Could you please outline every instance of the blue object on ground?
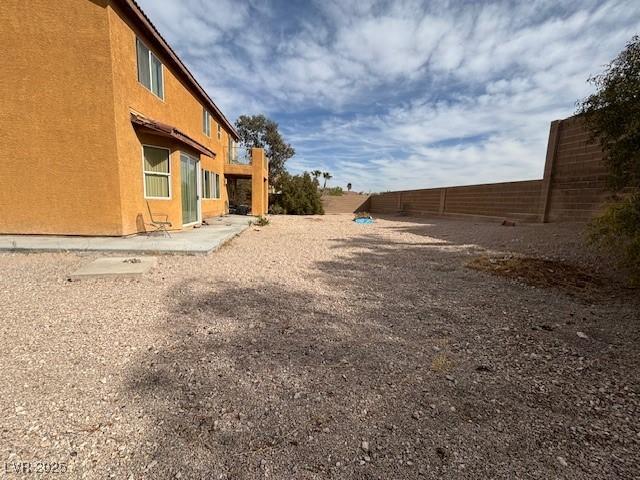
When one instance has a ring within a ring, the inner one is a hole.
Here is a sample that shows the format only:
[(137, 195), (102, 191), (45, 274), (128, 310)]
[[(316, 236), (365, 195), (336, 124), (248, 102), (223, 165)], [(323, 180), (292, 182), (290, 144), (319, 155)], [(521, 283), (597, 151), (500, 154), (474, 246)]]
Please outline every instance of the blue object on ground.
[(373, 218), (369, 217), (363, 217), (359, 218), (355, 218), (354, 220), (356, 223), (363, 224), (370, 224), (374, 223), (374, 222)]

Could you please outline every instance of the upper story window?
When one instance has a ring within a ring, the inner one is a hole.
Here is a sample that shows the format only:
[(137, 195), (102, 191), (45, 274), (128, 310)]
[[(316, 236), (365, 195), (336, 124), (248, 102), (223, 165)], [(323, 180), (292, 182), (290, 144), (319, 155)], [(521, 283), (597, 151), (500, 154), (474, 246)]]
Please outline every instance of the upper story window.
[(139, 38), (136, 38), (137, 61), (138, 73), (138, 81), (157, 96), (164, 100), (163, 70), (163, 66), (159, 59), (155, 56)]
[(204, 108), (203, 109), (203, 132), (206, 136), (210, 137), (211, 135), (211, 116), (209, 112)]
[(217, 127), (217, 136), (218, 140), (221, 140), (222, 136), (222, 129), (220, 124), (218, 124)]

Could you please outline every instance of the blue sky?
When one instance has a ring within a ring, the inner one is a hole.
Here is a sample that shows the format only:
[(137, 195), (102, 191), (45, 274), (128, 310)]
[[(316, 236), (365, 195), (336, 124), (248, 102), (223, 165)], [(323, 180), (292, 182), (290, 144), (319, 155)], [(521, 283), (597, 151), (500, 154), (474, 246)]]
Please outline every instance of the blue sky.
[(550, 120), (572, 115), (576, 101), (593, 91), (585, 79), (601, 70), (640, 29), (640, 1), (576, 1), (415, 1), (323, 0), (317, 1), (215, 0), (138, 0), (139, 4), (232, 122), (238, 115), (263, 113), (275, 120), (298, 154), (287, 163), (291, 172), (319, 169), (333, 173), (332, 185), (351, 183), (356, 191), (378, 191), (539, 178), (542, 174)]

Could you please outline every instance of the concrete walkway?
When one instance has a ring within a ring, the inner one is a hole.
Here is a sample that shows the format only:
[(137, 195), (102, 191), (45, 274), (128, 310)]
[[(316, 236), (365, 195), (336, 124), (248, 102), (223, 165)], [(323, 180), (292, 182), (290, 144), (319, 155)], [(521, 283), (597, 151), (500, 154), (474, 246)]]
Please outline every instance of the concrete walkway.
[(183, 231), (171, 232), (171, 238), (160, 234), (148, 235), (138, 235), (127, 237), (92, 237), (70, 236), (31, 235), (0, 235), (0, 251), (58, 252), (63, 251), (75, 251), (136, 254), (166, 254), (205, 255), (216, 250), (225, 243), (249, 227), (249, 221), (254, 218), (249, 216), (230, 215), (209, 220), (210, 225), (204, 225), (199, 228), (189, 228)]

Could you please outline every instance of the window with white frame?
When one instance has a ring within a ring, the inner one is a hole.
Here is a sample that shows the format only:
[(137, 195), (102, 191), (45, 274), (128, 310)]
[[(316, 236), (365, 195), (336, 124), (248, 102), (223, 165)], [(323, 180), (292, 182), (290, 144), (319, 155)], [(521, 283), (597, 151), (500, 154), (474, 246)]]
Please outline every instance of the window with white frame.
[(206, 136), (210, 137), (211, 135), (211, 116), (209, 112), (204, 108), (203, 109), (203, 132)]
[(207, 199), (211, 198), (211, 191), (210, 172), (206, 170), (202, 170), (202, 192), (203, 198)]
[(164, 100), (163, 71), (163, 67), (160, 61), (139, 38), (136, 38), (137, 61), (138, 73), (138, 81), (157, 96)]
[(169, 149), (158, 147), (145, 145), (143, 148), (144, 189), (145, 198), (160, 198), (165, 199), (170, 198), (170, 153)]
[(206, 170), (202, 170), (202, 184), (203, 198), (210, 199), (220, 199), (220, 175), (216, 173)]
[(221, 140), (222, 136), (222, 129), (220, 124), (217, 124), (217, 136), (218, 140)]

